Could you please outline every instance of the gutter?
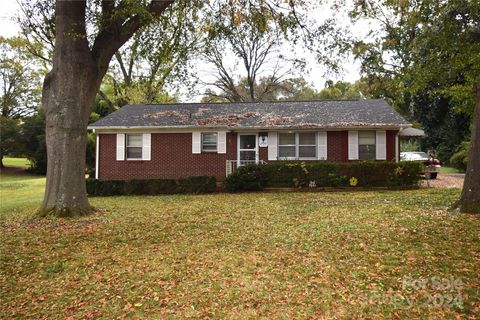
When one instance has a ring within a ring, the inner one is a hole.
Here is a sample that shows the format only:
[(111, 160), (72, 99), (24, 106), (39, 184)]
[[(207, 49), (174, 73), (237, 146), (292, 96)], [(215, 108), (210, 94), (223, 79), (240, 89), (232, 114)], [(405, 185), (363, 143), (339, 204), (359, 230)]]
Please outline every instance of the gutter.
[(333, 129), (341, 129), (345, 130), (352, 129), (398, 129), (402, 130), (413, 126), (410, 124), (387, 124), (385, 125), (369, 125), (361, 126), (363, 125), (351, 126), (303, 126), (269, 126), (271, 127), (259, 126), (244, 127), (238, 126), (217, 126), (213, 127), (201, 126), (88, 126), (87, 129), (96, 130), (121, 130), (140, 129), (144, 130), (155, 129), (185, 129), (206, 130), (204, 129), (213, 130), (217, 130), (219, 129), (231, 131), (240, 130), (262, 130), (266, 131), (277, 130), (290, 130)]

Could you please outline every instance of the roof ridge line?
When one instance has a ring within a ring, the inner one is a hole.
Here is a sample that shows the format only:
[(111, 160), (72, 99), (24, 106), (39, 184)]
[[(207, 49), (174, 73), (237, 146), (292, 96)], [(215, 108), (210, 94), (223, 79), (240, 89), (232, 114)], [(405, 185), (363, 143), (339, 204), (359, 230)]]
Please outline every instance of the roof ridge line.
[(137, 106), (141, 105), (148, 106), (171, 105), (222, 105), (245, 104), (253, 104), (274, 103), (272, 104), (281, 103), (290, 103), (313, 102), (341, 102), (346, 101), (344, 102), (353, 101), (367, 101), (386, 100), (381, 98), (377, 98), (373, 99), (323, 99), (301, 100), (284, 100), (262, 101), (250, 101), (228, 102), (187, 102), (165, 103), (156, 103), (134, 104), (128, 104), (124, 106)]

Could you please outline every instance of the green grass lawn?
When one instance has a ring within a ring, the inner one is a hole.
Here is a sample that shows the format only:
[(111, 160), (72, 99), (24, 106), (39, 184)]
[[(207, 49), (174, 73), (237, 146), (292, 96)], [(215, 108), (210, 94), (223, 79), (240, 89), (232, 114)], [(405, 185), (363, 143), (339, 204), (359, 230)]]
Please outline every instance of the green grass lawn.
[[(94, 215), (78, 219), (32, 219), (33, 202), (5, 211), (0, 217), (0, 318), (105, 318), (137, 318), (166, 319), (171, 318), (274, 319), (311, 318), (336, 319), (375, 318), (427, 319), (476, 318), (480, 312), (480, 238), (480, 220), (477, 216), (449, 214), (446, 209), (459, 197), (459, 189), (424, 189), (407, 191), (323, 193), (263, 193), (157, 196), (144, 196), (91, 198), (92, 204), (101, 209)], [(41, 184), (43, 180), (26, 176), (24, 180), (3, 177), (2, 182)], [(32, 198), (42, 194), (32, 186), (29, 190)], [(8, 201), (14, 201), (17, 193), (9, 191)], [(446, 288), (452, 280), (458, 280), (456, 288)]]
[(27, 208), (32, 210), (39, 205), (42, 199), (45, 185), (45, 177), (37, 175), (32, 175), (21, 171), (21, 169), (28, 169), (31, 163), (25, 158), (17, 158), (3, 157), (3, 163), (6, 168), (5, 170), (0, 171), (0, 218), (5, 214), (15, 216), (19, 208), (23, 209)]
[(24, 168), (26, 169), (30, 167), (30, 162), (28, 159), (24, 158), (15, 158), (5, 157), (4, 156), (3, 161), (4, 166), (9, 167), (15, 167)]
[(21, 208), (23, 212), (30, 211), (34, 211), (40, 204), (42, 200), (45, 186), (45, 177), (37, 175), (33, 175), (22, 173), (16, 173), (0, 172), (0, 220), (4, 215), (15, 216)]
[(455, 168), (451, 167), (442, 166), (440, 169), (440, 173), (462, 173), (461, 171)]

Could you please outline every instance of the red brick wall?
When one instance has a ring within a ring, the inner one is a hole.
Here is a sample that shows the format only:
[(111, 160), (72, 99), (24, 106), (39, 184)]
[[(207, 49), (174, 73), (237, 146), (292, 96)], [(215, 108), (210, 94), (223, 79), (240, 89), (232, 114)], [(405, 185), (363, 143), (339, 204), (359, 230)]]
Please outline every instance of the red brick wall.
[(327, 160), (335, 162), (348, 162), (348, 131), (327, 131)]
[[(99, 134), (100, 147), (99, 152), (99, 179), (145, 179), (164, 178), (177, 179), (181, 177), (204, 175), (215, 176), (220, 182), (225, 178), (226, 160), (237, 160), (237, 133), (227, 133), (227, 154), (210, 153), (192, 154), (192, 133), (153, 133), (151, 137), (151, 161), (132, 160), (116, 161), (116, 134)], [(327, 131), (328, 161), (343, 162), (348, 162), (348, 131)], [(395, 160), (395, 136), (398, 131), (387, 131), (387, 160)], [(268, 147), (259, 147), (259, 160), (268, 161)]]
[(226, 160), (237, 159), (236, 147), (237, 143), (237, 138), (235, 133), (227, 133), (227, 154), (210, 153), (192, 154), (192, 133), (152, 133), (151, 138), (151, 161), (132, 160), (116, 161), (116, 134), (99, 134), (100, 143), (99, 154), (99, 179), (147, 179), (164, 178), (177, 179), (181, 177), (191, 176), (206, 175), (214, 176), (219, 180), (225, 179)]

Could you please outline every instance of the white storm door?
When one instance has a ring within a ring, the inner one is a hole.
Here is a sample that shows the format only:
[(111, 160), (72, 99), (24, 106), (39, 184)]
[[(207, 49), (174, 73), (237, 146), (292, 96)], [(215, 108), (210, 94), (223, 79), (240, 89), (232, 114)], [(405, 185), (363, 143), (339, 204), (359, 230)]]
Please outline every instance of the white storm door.
[(258, 138), (257, 134), (238, 134), (238, 165), (253, 163), (258, 163), (259, 158), (258, 149)]

